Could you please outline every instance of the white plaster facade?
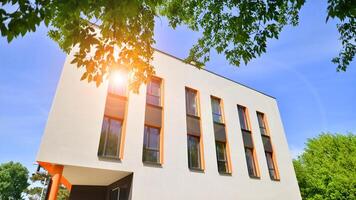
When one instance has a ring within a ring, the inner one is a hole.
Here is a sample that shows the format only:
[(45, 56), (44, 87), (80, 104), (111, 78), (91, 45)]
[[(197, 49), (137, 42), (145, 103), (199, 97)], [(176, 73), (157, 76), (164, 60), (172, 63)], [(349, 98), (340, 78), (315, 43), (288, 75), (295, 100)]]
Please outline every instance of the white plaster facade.
[[(108, 161), (99, 159), (97, 155), (106, 98), (107, 82), (98, 88), (94, 85), (80, 80), (82, 72), (69, 63), (73, 58), (71, 54), (66, 59), (37, 157), (37, 161), (64, 165), (63, 176), (73, 185), (107, 185), (132, 172), (134, 173), (132, 185), (131, 200), (167, 199), (174, 200), (211, 200), (219, 199), (224, 200), (300, 200), (301, 198), (276, 100), (271, 97), (204, 70), (200, 70), (160, 51), (155, 51), (153, 65), (156, 71), (156, 75), (164, 80), (164, 124), (163, 128), (164, 136), (164, 162), (161, 167), (154, 167), (143, 164), (142, 155), (146, 93), (146, 86), (141, 86), (139, 94), (130, 93), (128, 99), (128, 108), (123, 158), (121, 161)], [(191, 172), (188, 167), (185, 101), (185, 86), (198, 90), (200, 94), (202, 133), (204, 146), (205, 172)], [(231, 176), (219, 174), (217, 168), (210, 95), (217, 96), (223, 100), (227, 133), (230, 149), (232, 172)], [(237, 104), (242, 105), (248, 108), (261, 178), (257, 179), (250, 178), (247, 169), (240, 126), (237, 111)], [(274, 181), (270, 179), (268, 171), (260, 132), (256, 115), (256, 111), (261, 111), (267, 116), (273, 145), (280, 176), (280, 181)]]

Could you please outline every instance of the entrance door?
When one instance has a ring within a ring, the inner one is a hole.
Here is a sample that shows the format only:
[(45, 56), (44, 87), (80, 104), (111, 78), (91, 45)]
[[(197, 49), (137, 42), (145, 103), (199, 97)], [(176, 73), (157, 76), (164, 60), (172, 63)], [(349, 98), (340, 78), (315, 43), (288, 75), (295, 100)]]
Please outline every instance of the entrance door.
[(111, 189), (110, 196), (110, 200), (120, 200), (120, 188), (118, 188), (120, 187), (116, 188), (112, 190)]

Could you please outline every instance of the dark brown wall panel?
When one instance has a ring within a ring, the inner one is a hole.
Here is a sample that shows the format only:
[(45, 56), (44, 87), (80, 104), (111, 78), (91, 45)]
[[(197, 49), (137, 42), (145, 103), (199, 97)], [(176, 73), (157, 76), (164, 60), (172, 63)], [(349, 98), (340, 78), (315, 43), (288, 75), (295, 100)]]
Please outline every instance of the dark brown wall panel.
[(118, 98), (111, 95), (108, 95), (106, 101), (105, 111), (105, 115), (110, 116), (116, 118), (123, 119), (124, 117), (125, 112), (126, 100), (123, 98)]
[(273, 152), (271, 141), (269, 137), (270, 136), (262, 136), (263, 143), (265, 151), (269, 152)]
[(250, 132), (242, 130), (242, 131), (244, 146), (250, 148), (254, 148), (252, 138), (252, 134)]
[(106, 200), (107, 188), (106, 186), (89, 186), (77, 185), (73, 185), (71, 190), (69, 200)]
[(187, 115), (187, 133), (192, 135), (199, 136), (200, 136), (200, 119), (196, 117), (194, 117)]
[(156, 127), (161, 127), (162, 125), (162, 108), (154, 106), (148, 105), (147, 103), (145, 113), (145, 124), (150, 125)]
[(218, 141), (222, 142), (226, 142), (226, 137), (225, 126), (224, 124), (214, 123), (214, 128), (215, 140)]

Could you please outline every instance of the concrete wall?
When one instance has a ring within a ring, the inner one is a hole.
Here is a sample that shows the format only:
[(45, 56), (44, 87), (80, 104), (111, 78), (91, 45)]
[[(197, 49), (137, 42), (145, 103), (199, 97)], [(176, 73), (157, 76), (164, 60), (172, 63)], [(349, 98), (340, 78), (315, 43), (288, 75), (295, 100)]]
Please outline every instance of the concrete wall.
[[(147, 166), (142, 163), (142, 154), (146, 87), (142, 86), (139, 94), (129, 94), (126, 134), (123, 159), (118, 162), (99, 160), (97, 155), (106, 96), (107, 83), (98, 88), (94, 85), (79, 80), (82, 72), (70, 63), (72, 55), (67, 58), (57, 90), (38, 154), (37, 160), (41, 161), (74, 166), (133, 172), (132, 200), (151, 199), (217, 199), (270, 200), (283, 199), (297, 200), (301, 199), (276, 100), (260, 93), (206, 71), (197, 69), (190, 65), (185, 64), (181, 61), (157, 51), (154, 55), (154, 64), (157, 76), (163, 78), (164, 84), (164, 164), (160, 167)], [(205, 169), (203, 173), (190, 171), (188, 167), (185, 102), (185, 86), (198, 90), (200, 95), (201, 114), (205, 161)], [(232, 171), (232, 176), (219, 175), (217, 167), (210, 98), (210, 94), (223, 99), (227, 134), (230, 147)], [(253, 136), (261, 175), (261, 179), (251, 179), (248, 174), (245, 158), (242, 138), (236, 104), (246, 106), (249, 110)], [(268, 119), (270, 131), (280, 175), (280, 181), (272, 181), (269, 176), (256, 114), (256, 110), (265, 113)]]

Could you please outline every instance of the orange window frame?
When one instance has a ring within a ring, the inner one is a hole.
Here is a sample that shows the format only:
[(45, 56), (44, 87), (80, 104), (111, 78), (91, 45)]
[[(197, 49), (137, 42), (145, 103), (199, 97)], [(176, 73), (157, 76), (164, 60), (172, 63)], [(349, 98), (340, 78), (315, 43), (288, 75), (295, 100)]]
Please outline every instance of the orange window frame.
[[(200, 97), (200, 92), (197, 90), (186, 86), (185, 88), (186, 90), (190, 90), (196, 92), (196, 96), (197, 112), (199, 118), (200, 134), (200, 140), (199, 138), (200, 146), (200, 154), (201, 168), (204, 172), (205, 168), (205, 162), (204, 149), (203, 134), (201, 114)], [(186, 111), (186, 116), (187, 114), (187, 109)]]
[(275, 150), (270, 133), (270, 129), (268, 121), (265, 113), (259, 111), (255, 112), (257, 113), (257, 118), (258, 116), (258, 114), (262, 114), (263, 117), (262, 120), (266, 129), (267, 135), (269, 136), (272, 148), (272, 159), (276, 175), (276, 179), (273, 180), (278, 181), (280, 180), (280, 174), (277, 162)]
[[(153, 126), (149, 124), (143, 124), (145, 125), (160, 129), (160, 154), (159, 163), (157, 164), (163, 165), (164, 163), (164, 130), (163, 132), (164, 126), (164, 79), (156, 76), (153, 76), (149, 78), (148, 81), (154, 80), (158, 80), (160, 83), (160, 105), (158, 106), (147, 103), (147, 91), (146, 92), (146, 107), (149, 106), (153, 106), (161, 108), (162, 112), (161, 121), (161, 127)], [(146, 91), (147, 89), (147, 87), (148, 85), (146, 85)], [(146, 83), (148, 84), (148, 82)]]
[[(231, 156), (229, 142), (228, 136), (228, 132), (226, 126), (225, 112), (223, 99), (213, 95), (211, 95), (211, 98), (214, 98), (219, 100), (222, 118), (222, 123), (224, 124), (226, 137), (226, 154), (228, 163), (227, 165), (228, 169), (227, 170), (229, 174), (232, 174), (233, 171), (232, 170)], [(213, 123), (215, 123), (214, 120)]]
[[(253, 148), (252, 152), (255, 166), (256, 170), (256, 175), (259, 179), (261, 174), (260, 171), (259, 162), (258, 162), (256, 149), (254, 140), (253, 133), (252, 129), (251, 122), (249, 114), (249, 109), (246, 107), (238, 104), (236, 105), (244, 109), (244, 112), (247, 125), (248, 129), (248, 131), (250, 131), (251, 136), (252, 140)], [(242, 135), (242, 132), (241, 133)]]
[[(108, 95), (112, 95), (118, 98), (121, 98), (125, 99), (126, 103), (125, 104), (125, 113), (123, 118), (122, 119), (114, 118), (115, 119), (121, 120), (122, 122), (120, 141), (119, 156), (119, 160), (123, 160), (124, 158), (124, 148), (126, 135), (127, 119), (128, 112), (129, 94), (128, 86), (126, 83), (126, 87), (125, 92), (126, 92), (125, 96), (120, 96), (113, 94), (109, 92), (109, 87), (110, 81), (108, 81), (108, 85), (106, 95), (106, 99)], [(106, 116), (104, 112), (104, 115), (103, 120), (105, 116)], [(113, 118), (112, 116), (111, 118)]]

